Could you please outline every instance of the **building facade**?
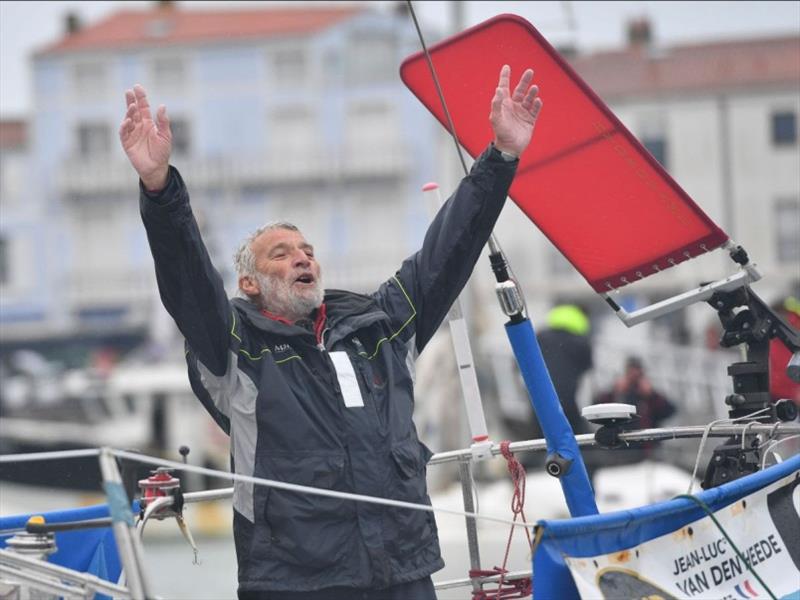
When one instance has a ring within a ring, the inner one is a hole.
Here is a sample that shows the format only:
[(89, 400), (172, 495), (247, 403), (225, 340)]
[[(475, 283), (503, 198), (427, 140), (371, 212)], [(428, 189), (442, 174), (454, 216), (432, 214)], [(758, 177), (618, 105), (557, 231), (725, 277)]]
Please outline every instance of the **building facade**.
[(30, 144), (30, 124), (23, 119), (0, 121), (0, 340), (5, 340), (7, 331), (19, 323), (40, 322), (46, 318), (46, 300), (39, 294), (42, 278), (36, 274), (33, 265), (45, 263), (40, 241), (46, 236), (47, 224), (43, 206), (32, 192), (30, 182), (31, 149)]
[[(137, 180), (120, 147), (116, 134), (124, 112), (124, 92), (138, 82), (146, 87), (152, 105), (166, 104), (173, 134), (173, 161), (189, 184), (192, 200), (211, 255), (232, 294), (236, 288), (231, 259), (240, 240), (262, 223), (279, 218), (296, 222), (318, 249), (326, 286), (366, 290), (387, 278), (421, 242), (429, 217), (419, 190), (437, 171), (432, 140), (436, 126), (398, 79), (397, 67), (418, 45), (405, 15), (350, 7), (215, 10), (183, 10), (167, 4), (143, 11), (121, 11), (98, 23), (80, 27), (72, 18), (67, 35), (36, 54), (33, 63), (35, 105), (29, 132), (30, 177), (24, 191), (4, 192), (3, 230), (13, 231), (13, 248), (2, 252), (16, 272), (1, 301), (4, 345), (40, 339), (117, 336), (124, 332), (141, 337), (162, 335), (157, 329), (169, 326), (157, 299), (152, 263), (138, 212)], [(22, 222), (34, 210), (36, 232)], [(35, 287), (23, 285), (26, 277), (37, 279)]]
[[(406, 15), (348, 7), (196, 11), (167, 5), (142, 11), (123, 11), (81, 29), (73, 19), (70, 32), (33, 57), (35, 104), (24, 150), (3, 148), (0, 316), (4, 345), (85, 336), (159, 337), (170, 325), (157, 299), (151, 260), (138, 214), (136, 177), (118, 145), (117, 129), (124, 110), (123, 91), (138, 82), (147, 88), (153, 105), (166, 104), (174, 135), (173, 161), (186, 180), (213, 259), (232, 294), (236, 287), (230, 259), (241, 238), (261, 223), (278, 218), (295, 221), (318, 248), (326, 286), (368, 290), (387, 277), (421, 241), (430, 216), (419, 188), (428, 180), (446, 181), (453, 148), (437, 134), (441, 129), (401, 83), (396, 73), (401, 60), (419, 48)], [(800, 148), (797, 122), (800, 111), (800, 37), (753, 39), (663, 48), (653, 44), (647, 23), (633, 27), (629, 46), (615, 51), (569, 56), (569, 62), (697, 203), (738, 243), (744, 245), (765, 276), (755, 289), (769, 300), (788, 291), (800, 280)], [(615, 318), (584, 281), (511, 202), (498, 225), (498, 235), (527, 293), (534, 322), (555, 302), (566, 299), (588, 302), (599, 317)], [(618, 302), (636, 308), (730, 273), (736, 266), (719, 251), (623, 289)], [(683, 329), (697, 340), (713, 315), (707, 307), (697, 307), (661, 321), (668, 337)], [(502, 319), (493, 299), (488, 268), (478, 268), (467, 309)], [(652, 334), (644, 325), (628, 335), (644, 339)]]

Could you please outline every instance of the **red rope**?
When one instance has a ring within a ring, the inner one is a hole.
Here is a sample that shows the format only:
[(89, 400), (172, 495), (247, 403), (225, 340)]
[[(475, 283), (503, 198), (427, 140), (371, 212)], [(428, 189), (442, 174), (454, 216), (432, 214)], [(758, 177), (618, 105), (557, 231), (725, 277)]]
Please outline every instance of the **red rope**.
[[(500, 575), (500, 578), (495, 589), (473, 591), (472, 600), (501, 600), (530, 597), (532, 593), (532, 583), (531, 578), (526, 578), (505, 582), (505, 575), (509, 572), (506, 568), (515, 527), (513, 524), (510, 529), (502, 565), (491, 570), (470, 570), (469, 574), (470, 578)], [(514, 523), (519, 516), (525, 522), (524, 507), (525, 495), (526, 473), (524, 468), (509, 449), (510, 441), (502, 441), (500, 445), (501, 453), (506, 460), (508, 468), (514, 487), (511, 503)], [(526, 527), (525, 530), (529, 547), (533, 548), (530, 533)]]

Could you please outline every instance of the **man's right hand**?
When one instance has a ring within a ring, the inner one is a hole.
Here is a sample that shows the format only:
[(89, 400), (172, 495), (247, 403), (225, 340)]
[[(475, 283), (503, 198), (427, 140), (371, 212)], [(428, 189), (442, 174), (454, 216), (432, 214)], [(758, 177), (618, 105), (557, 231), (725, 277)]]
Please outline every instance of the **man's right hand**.
[(145, 89), (137, 83), (132, 90), (127, 90), (125, 94), (127, 110), (119, 130), (120, 141), (127, 156), (148, 191), (159, 191), (165, 187), (168, 174), (172, 140), (172, 136), (164, 104), (159, 106), (155, 122), (152, 117)]

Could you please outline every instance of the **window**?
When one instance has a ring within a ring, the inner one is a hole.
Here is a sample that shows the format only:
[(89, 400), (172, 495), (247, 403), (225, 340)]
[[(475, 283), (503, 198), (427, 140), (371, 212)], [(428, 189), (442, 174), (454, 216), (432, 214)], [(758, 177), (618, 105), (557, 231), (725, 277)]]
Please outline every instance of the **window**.
[(326, 52), (322, 61), (323, 63), (323, 77), (326, 84), (330, 84), (341, 85), (343, 77), (342, 58), (342, 53), (337, 49), (331, 49)]
[(306, 80), (307, 59), (304, 49), (300, 48), (281, 48), (274, 51), (271, 56), (272, 67), (275, 81), (280, 84), (300, 84)]
[(800, 264), (800, 199), (783, 199), (776, 202), (774, 206), (775, 226), (776, 256), (777, 262), (783, 264)]
[(287, 106), (275, 110), (271, 115), (272, 131), (271, 139), (280, 140), (280, 146), (298, 151), (309, 151), (315, 143), (315, 133), (313, 127), (313, 115), (307, 108), (300, 106)]
[(641, 141), (643, 145), (664, 168), (668, 170), (667, 157), (667, 142), (664, 136), (649, 136), (647, 137), (643, 137)]
[(104, 63), (97, 61), (83, 61), (75, 64), (72, 69), (73, 86), (77, 96), (83, 98), (91, 99), (102, 95), (108, 91), (108, 71), (107, 67)]
[(156, 89), (161, 90), (178, 91), (184, 88), (186, 81), (186, 74), (185, 63), (181, 58), (172, 56), (154, 58), (151, 65), (153, 82)]
[(402, 137), (399, 128), (399, 123), (392, 106), (382, 101), (364, 101), (351, 104), (347, 107), (346, 118), (346, 139), (352, 148), (365, 147), (370, 153), (387, 144), (396, 143)]
[(774, 146), (788, 146), (797, 144), (797, 124), (796, 113), (792, 111), (781, 111), (772, 113), (772, 141)]
[(74, 267), (74, 273), (80, 273), (83, 283), (91, 282), (90, 288), (94, 289), (110, 271), (120, 275), (125, 269), (121, 266), (126, 264), (124, 227), (127, 219), (130, 215), (129, 207), (104, 200), (98, 201), (78, 201), (72, 205), (70, 220), (71, 236), (73, 240), (75, 256), (81, 257), (81, 261)]
[(9, 256), (10, 252), (8, 240), (4, 237), (0, 237), (0, 285), (4, 285), (9, 282), (10, 272), (10, 258)]
[(395, 47), (394, 41), (391, 37), (361, 34), (352, 38), (349, 43), (346, 63), (347, 75), (347, 82), (355, 84), (389, 81), (394, 77), (396, 72)]
[(170, 127), (172, 134), (172, 149), (175, 154), (185, 156), (190, 154), (191, 148), (191, 131), (189, 123), (186, 119), (170, 119)]
[(111, 149), (111, 135), (109, 125), (101, 123), (84, 123), (78, 125), (77, 134), (78, 153), (84, 159), (108, 156)]
[(664, 114), (654, 111), (649, 111), (640, 115), (637, 119), (637, 136), (641, 143), (648, 151), (665, 169), (669, 169), (668, 160), (667, 123)]

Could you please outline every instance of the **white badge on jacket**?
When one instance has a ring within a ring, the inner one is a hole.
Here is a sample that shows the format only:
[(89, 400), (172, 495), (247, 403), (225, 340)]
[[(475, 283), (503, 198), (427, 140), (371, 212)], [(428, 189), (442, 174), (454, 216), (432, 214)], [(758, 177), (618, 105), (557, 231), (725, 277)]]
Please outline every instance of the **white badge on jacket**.
[(358, 407), (363, 407), (364, 403), (363, 399), (354, 368), (347, 353), (343, 351), (328, 352), (334, 366), (345, 406), (349, 408)]

